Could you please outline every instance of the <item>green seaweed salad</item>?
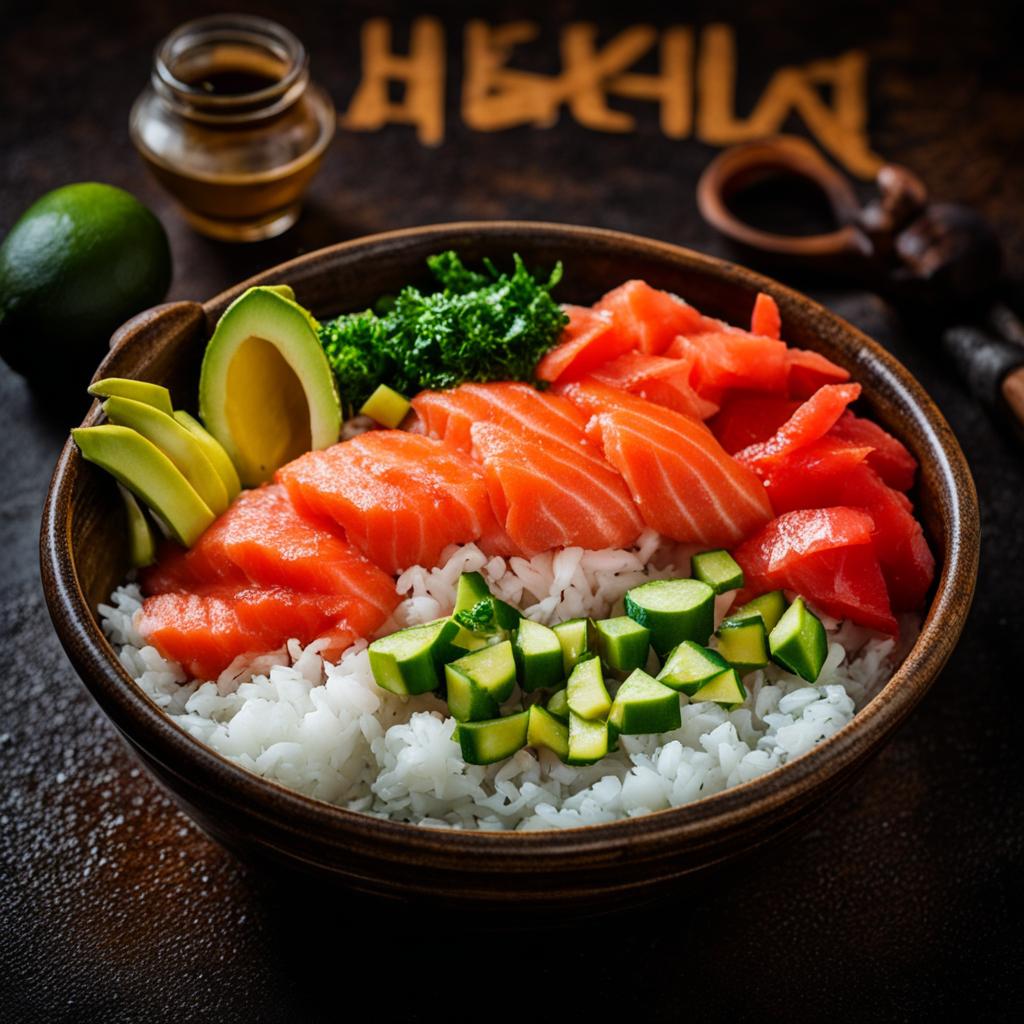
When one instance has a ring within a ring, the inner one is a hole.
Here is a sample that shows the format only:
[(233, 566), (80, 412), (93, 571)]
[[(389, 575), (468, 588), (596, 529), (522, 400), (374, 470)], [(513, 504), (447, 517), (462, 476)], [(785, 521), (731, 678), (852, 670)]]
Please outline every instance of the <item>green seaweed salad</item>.
[(550, 293), (563, 276), (560, 262), (547, 277), (531, 274), (516, 253), (512, 273), (501, 272), (488, 260), (483, 260), (484, 272), (469, 270), (453, 250), (428, 257), (427, 263), (440, 288), (426, 294), (412, 285), (378, 303), (376, 309), (345, 315), (319, 325), (320, 340), (336, 377), (349, 415), (359, 409), (381, 383), (409, 396), (421, 390), (452, 387), (466, 381), (531, 380), (538, 360), (555, 344), (568, 318)]

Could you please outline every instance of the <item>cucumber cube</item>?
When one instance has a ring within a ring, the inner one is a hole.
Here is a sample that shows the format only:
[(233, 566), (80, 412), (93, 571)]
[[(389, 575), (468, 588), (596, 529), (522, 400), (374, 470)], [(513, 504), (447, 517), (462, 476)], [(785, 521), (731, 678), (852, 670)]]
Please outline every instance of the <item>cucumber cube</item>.
[(440, 682), (435, 659), (435, 648), (447, 620), (439, 620), (429, 624), (407, 628), (372, 642), (369, 646), (369, 662), (377, 685), (396, 694), (411, 695), (427, 692), (436, 689)]
[(665, 660), (657, 679), (665, 685), (691, 696), (707, 683), (728, 669), (729, 665), (720, 654), (691, 641), (685, 641), (672, 650)]
[(763, 594), (740, 607), (731, 613), (730, 618), (745, 618), (754, 613), (759, 614), (763, 620), (767, 631), (771, 632), (786, 610), (787, 604), (784, 594), (780, 589)]
[(567, 724), (540, 705), (532, 705), (529, 709), (529, 721), (527, 735), (527, 745), (537, 748), (545, 747), (553, 751), (564, 762), (569, 755), (569, 733)]
[(772, 630), (769, 637), (769, 645), (772, 658), (783, 667), (812, 683), (816, 681), (826, 658), (828, 649), (826, 632), (820, 620), (808, 610), (802, 598), (798, 596)]
[(564, 721), (568, 721), (569, 714), (568, 699), (568, 692), (567, 688), (563, 688), (554, 693), (547, 703), (547, 710), (552, 714)]
[(742, 674), (767, 664), (769, 660), (768, 645), (768, 635), (761, 614), (753, 613), (744, 618), (732, 617), (725, 620), (718, 630), (718, 651), (726, 660)]
[(497, 717), (499, 713), (499, 703), (492, 694), (480, 686), (468, 675), (459, 670), (453, 662), (445, 667), (448, 709), (451, 716), (460, 722), (478, 721)]
[(518, 625), (520, 614), (517, 609), (492, 595), (482, 575), (478, 571), (461, 574), (458, 585), (455, 606), (452, 617), (468, 631), (484, 636), (489, 636), (515, 629)]
[(595, 657), (578, 664), (573, 670), (569, 678), (567, 688), (567, 700), (570, 711), (581, 718), (588, 720), (605, 719), (611, 707), (612, 702), (604, 683), (599, 660)]
[(491, 708), (477, 693), (482, 693), (491, 699), (495, 708), (510, 696), (516, 683), (515, 664), (511, 642), (505, 641), (468, 654), (445, 666), (449, 708), (453, 716), (460, 720), (475, 720)]
[(382, 426), (393, 429), (398, 427), (410, 409), (410, 402), (406, 397), (385, 384), (381, 384), (374, 391), (359, 410), (360, 414), (369, 417)]
[(599, 720), (588, 720), (570, 711), (568, 734), (569, 734), (569, 745), (567, 763), (578, 766), (594, 764), (609, 752), (609, 730), (606, 722)]
[(598, 654), (604, 665), (611, 669), (626, 672), (645, 667), (650, 647), (650, 630), (636, 622), (627, 615), (592, 622), (589, 631), (590, 645)]
[(741, 567), (724, 548), (697, 554), (691, 558), (692, 576), (712, 587), (717, 595), (730, 590), (741, 588), (745, 582)]
[(703, 701), (711, 701), (730, 708), (743, 703), (746, 699), (747, 694), (739, 675), (735, 669), (729, 668), (701, 687), (690, 699), (692, 704)]
[(584, 617), (567, 620), (552, 627), (559, 639), (562, 650), (564, 675), (568, 676), (576, 665), (581, 660), (588, 649), (588, 621)]
[(705, 583), (694, 579), (656, 580), (632, 588), (625, 594), (625, 609), (628, 616), (651, 630), (651, 643), (660, 658), (685, 639), (705, 645), (714, 630), (714, 590)]
[(668, 732), (679, 728), (681, 724), (680, 701), (678, 693), (638, 668), (620, 685), (608, 717), (609, 726), (614, 726), (617, 733), (630, 735)]
[(526, 746), (530, 715), (529, 709), (506, 717), (482, 721), (460, 723), (457, 730), (457, 738), (461, 748), (463, 760), (468, 764), (486, 765), (505, 759)]
[(514, 658), (518, 671), (521, 688), (526, 692), (559, 684), (564, 679), (563, 670), (562, 647), (557, 634), (547, 626), (522, 618), (512, 641)]
[(453, 618), (444, 621), (435, 650), (435, 659), (440, 667), (464, 656), (468, 653), (487, 647), (487, 639), (464, 628)]

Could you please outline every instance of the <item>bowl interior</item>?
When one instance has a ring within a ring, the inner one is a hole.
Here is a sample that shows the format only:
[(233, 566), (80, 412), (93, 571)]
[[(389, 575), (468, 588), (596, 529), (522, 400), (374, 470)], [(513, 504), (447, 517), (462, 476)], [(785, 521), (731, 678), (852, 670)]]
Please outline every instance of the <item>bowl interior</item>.
[[(505, 266), (517, 251), (532, 268), (564, 263), (564, 277), (555, 294), (563, 301), (587, 303), (628, 278), (641, 278), (682, 295), (704, 312), (741, 325), (747, 323), (757, 291), (769, 291), (780, 305), (787, 342), (819, 351), (846, 368), (864, 388), (860, 407), (908, 445), (922, 466), (914, 500), (941, 569), (923, 633), (896, 676), (850, 726), (803, 757), (764, 778), (683, 807), (584, 830), (595, 838), (713, 827), (727, 816), (767, 807), (843, 774), (852, 762), (880, 743), (921, 698), (953, 648), (967, 614), (976, 574), (978, 543), (976, 498), (965, 459), (941, 414), (906, 369), (860, 332), (805, 297), (753, 272), (681, 248), (613, 232), (550, 224), (486, 223), (445, 225), (381, 235), (318, 251), (263, 273), (204, 303), (175, 303), (144, 314), (124, 327), (97, 375), (133, 376), (170, 386), (176, 406), (195, 411), (199, 365), (206, 338), (220, 314), (243, 289), (257, 283), (291, 283), (299, 301), (321, 318), (363, 308), (408, 283), (429, 284), (425, 256), (453, 247), (470, 262), (486, 256)], [(56, 470), (44, 517), (42, 559), (48, 603), (61, 639), (91, 691), (118, 726), (149, 757), (179, 775), (184, 761), (216, 784), (228, 786), (240, 804), (259, 795), (320, 826), (362, 818), (366, 829), (418, 837), (431, 830), (380, 822), (293, 793), (242, 770), (195, 741), (167, 719), (131, 683), (99, 629), (96, 608), (125, 577), (128, 567), (123, 510), (109, 478), (82, 461), (69, 443)], [(466, 836), (452, 844), (495, 843), (496, 835)], [(529, 846), (539, 834), (514, 834), (516, 841)], [(96, 422), (100, 411), (94, 405), (85, 423)]]

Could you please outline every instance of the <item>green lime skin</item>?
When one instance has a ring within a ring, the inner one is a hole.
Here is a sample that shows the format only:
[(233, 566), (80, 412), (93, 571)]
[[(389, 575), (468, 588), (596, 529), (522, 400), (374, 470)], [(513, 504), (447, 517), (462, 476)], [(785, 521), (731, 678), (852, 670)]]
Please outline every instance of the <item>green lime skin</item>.
[(89, 182), (68, 185), (47, 193), (26, 210), (0, 245), (0, 357), (37, 387), (63, 391), (86, 386), (94, 370), (107, 351), (111, 334), (127, 319), (164, 299), (171, 279), (171, 256), (166, 234), (157, 217), (128, 192), (109, 185)]

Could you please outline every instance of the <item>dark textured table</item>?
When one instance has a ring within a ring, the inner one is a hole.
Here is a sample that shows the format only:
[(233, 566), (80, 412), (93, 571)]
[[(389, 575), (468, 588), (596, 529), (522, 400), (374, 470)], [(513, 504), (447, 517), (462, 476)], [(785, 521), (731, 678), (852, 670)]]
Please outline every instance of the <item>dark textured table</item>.
[[(985, 1020), (1008, 1018), (1019, 1002), (1022, 953), (1019, 877), (1024, 829), (1014, 695), (1024, 657), (1024, 474), (1021, 449), (963, 392), (930, 338), (918, 338), (875, 297), (832, 289), (822, 297), (884, 341), (919, 376), (946, 414), (971, 460), (982, 504), (984, 546), (977, 596), (964, 639), (945, 673), (911, 720), (865, 774), (802, 833), (685, 887), (667, 904), (600, 921), (508, 931), (500, 920), (468, 925), (435, 913), (399, 918), (377, 906), (258, 876), (207, 840), (144, 774), (79, 684), (50, 629), (37, 575), (38, 519), (50, 471), (67, 427), (83, 411), (32, 397), (23, 382), (0, 365), (0, 631), (5, 669), (0, 737), (0, 1019), (7, 1021), (311, 1021), (343, 1018), (367, 982), (387, 1020), (516, 1015), (587, 1020), (633, 1010), (644, 1019), (914, 1020), (959, 1008)], [(0, 49), (0, 233), (36, 195), (71, 180), (98, 179), (129, 188), (154, 208), (169, 230), (175, 258), (174, 298), (203, 298), (279, 259), (366, 232), (449, 219), (506, 217), (566, 220), (629, 230), (729, 255), (696, 215), (693, 184), (713, 148), (688, 131), (667, 136), (652, 104), (613, 97), (607, 105), (636, 115), (628, 133), (594, 130), (564, 107), (551, 128), (520, 124), (498, 132), (475, 131), (460, 104), (462, 30), (473, 8), (445, 4), (446, 115), (441, 145), (423, 147), (410, 126), (340, 131), (300, 223), (282, 239), (239, 249), (193, 236), (145, 173), (126, 139), (127, 110), (146, 78), (152, 45), (178, 21), (221, 5), (119, 3), (4, 5)], [(753, 6), (693, 3), (673, 16), (697, 32), (717, 20), (734, 29), (738, 108), (749, 112), (777, 67), (864, 52), (870, 148), (916, 168), (936, 194), (974, 203), (997, 223), (1016, 276), (1024, 275), (1024, 81), (1006, 6), (866, 3), (840, 17), (823, 7), (773, 1)], [(402, 47), (416, 11), (392, 3), (249, 7), (282, 19), (310, 44), (314, 71), (345, 112), (359, 78), (359, 25), (367, 16), (387, 16)], [(557, 73), (560, 26), (579, 18), (598, 19), (603, 39), (642, 21), (666, 29), (674, 20), (650, 2), (608, 9), (558, 2), (526, 9), (498, 2), (486, 14), (495, 23), (522, 16), (538, 23), (537, 40), (523, 49), (522, 67)], [(803, 131), (799, 116), (782, 127)]]

